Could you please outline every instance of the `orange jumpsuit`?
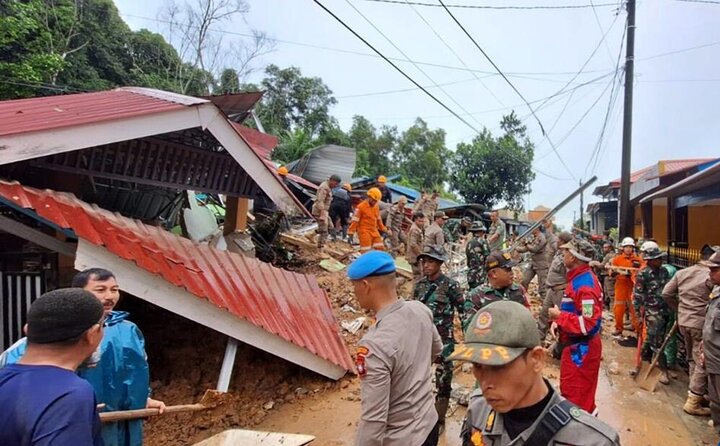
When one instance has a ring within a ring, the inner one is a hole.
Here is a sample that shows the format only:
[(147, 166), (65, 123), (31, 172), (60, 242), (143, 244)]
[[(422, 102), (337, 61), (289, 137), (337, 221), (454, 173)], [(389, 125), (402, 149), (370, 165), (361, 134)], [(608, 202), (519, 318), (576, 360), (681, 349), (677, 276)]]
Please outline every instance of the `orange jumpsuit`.
[[(632, 297), (634, 286), (634, 273), (629, 275), (621, 273), (616, 277), (615, 288), (615, 302), (614, 306), (615, 332), (623, 332), (624, 316), (626, 308), (629, 310), (631, 322), (637, 333), (640, 333), (640, 324), (636, 314), (632, 301)], [(642, 264), (642, 259), (638, 256), (634, 254), (628, 256), (622, 253), (613, 258), (612, 265), (618, 267), (637, 268)]]
[(363, 200), (357, 207), (353, 216), (348, 232), (350, 234), (358, 233), (360, 244), (360, 252), (368, 251), (372, 249), (379, 250), (384, 250), (384, 244), (380, 232), (387, 232), (387, 229), (383, 223), (380, 214), (380, 209), (378, 203), (371, 206), (367, 200)]

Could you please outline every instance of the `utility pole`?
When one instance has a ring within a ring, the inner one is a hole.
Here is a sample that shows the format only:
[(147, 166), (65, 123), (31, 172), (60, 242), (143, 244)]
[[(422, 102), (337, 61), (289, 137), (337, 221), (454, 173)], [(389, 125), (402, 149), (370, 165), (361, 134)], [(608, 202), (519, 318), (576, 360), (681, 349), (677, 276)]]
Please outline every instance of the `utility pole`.
[(635, 21), (635, 0), (627, 0), (627, 34), (625, 76), (624, 108), (621, 177), (619, 213), (619, 234), (621, 238), (633, 236), (634, 222), (634, 213), (630, 205), (631, 148), (632, 138), (632, 117), (633, 95), (634, 67)]
[[(585, 230), (583, 215), (584, 209), (584, 190), (580, 195), (580, 226), (579, 224), (580, 229)], [(582, 180), (579, 180), (579, 185), (582, 186)]]

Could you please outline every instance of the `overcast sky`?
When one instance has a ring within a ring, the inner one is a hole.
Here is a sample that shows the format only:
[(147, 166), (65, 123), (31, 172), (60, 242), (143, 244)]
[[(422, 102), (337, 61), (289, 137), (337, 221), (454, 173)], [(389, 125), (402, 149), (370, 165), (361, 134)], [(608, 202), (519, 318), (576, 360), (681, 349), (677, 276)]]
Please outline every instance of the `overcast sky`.
[[(596, 8), (538, 10), (452, 9), (454, 14), (529, 102), (553, 95), (571, 81), (606, 34), (591, 60), (568, 88), (602, 77), (594, 82), (551, 100), (536, 112), (570, 172), (563, 167), (521, 99), (499, 75), (442, 8), (357, 0), (320, 0), (324, 4), (388, 57), (406, 59), (352, 7), (360, 11), (413, 61), (450, 67), (418, 65), (403, 61), (396, 63), (423, 86), (442, 85), (428, 90), (476, 128), (497, 129), (502, 114), (513, 108), (525, 121), (536, 149), (534, 168), (539, 172), (525, 203), (529, 209), (541, 204), (552, 208), (576, 187), (578, 180), (598, 174), (597, 186), (620, 176), (623, 88), (612, 109), (597, 165), (591, 161), (605, 120), (626, 17), (617, 0), (444, 0), (449, 4), (504, 6), (583, 5), (594, 3)], [(720, 124), (720, 5), (671, 0), (643, 0), (637, 6), (636, 54), (632, 168), (637, 169), (664, 159), (717, 156)], [(476, 132), (432, 100), (380, 58), (366, 55), (373, 52), (311, 0), (249, 0), (250, 11), (245, 17), (219, 26), (226, 31), (245, 33), (252, 26), (279, 40), (275, 51), (263, 57), (259, 65), (298, 66), (305, 75), (322, 77), (340, 103), (331, 111), (344, 129), (349, 128), (353, 114), (367, 116), (375, 125), (390, 124), (404, 130), (420, 115), (432, 128), (441, 127), (447, 131), (446, 143), (452, 150), (459, 141), (470, 141)], [(163, 1), (115, 0), (123, 18), (134, 29), (146, 28), (160, 32), (164, 26), (155, 20)], [(558, 223), (568, 227), (579, 202), (558, 213)], [(223, 33), (228, 42), (242, 38)], [(412, 90), (388, 94), (369, 94), (408, 89)], [(586, 194), (585, 202), (597, 201)], [(310, 47), (329, 47), (340, 51)], [(430, 25), (446, 44), (431, 30)]]

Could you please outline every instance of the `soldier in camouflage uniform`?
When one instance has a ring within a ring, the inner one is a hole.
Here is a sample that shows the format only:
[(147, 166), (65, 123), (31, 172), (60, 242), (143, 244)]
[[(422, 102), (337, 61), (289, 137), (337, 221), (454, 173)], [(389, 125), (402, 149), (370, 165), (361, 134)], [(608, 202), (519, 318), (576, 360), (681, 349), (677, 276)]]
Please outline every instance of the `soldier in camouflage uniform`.
[[(665, 286), (671, 279), (675, 272), (675, 267), (664, 263), (665, 253), (658, 248), (654, 247), (643, 251), (643, 257), (647, 264), (636, 276), (634, 291), (634, 302), (636, 313), (640, 315), (646, 327), (647, 337), (641, 349), (641, 356), (643, 360), (650, 361), (652, 357), (661, 347), (667, 332), (671, 327), (671, 311), (662, 297), (662, 292)], [(666, 353), (662, 352), (660, 356), (659, 365), (662, 372), (660, 383), (669, 384)]]
[(453, 329), (455, 312), (457, 311), (459, 318), (463, 320), (465, 299), (457, 281), (449, 278), (441, 272), (441, 266), (447, 260), (443, 248), (435, 246), (427, 246), (420, 255), (424, 276), (416, 285), (413, 294), (413, 298), (422, 302), (432, 311), (435, 325), (443, 343), (443, 350), (435, 372), (437, 392), (436, 407), (438, 414), (438, 422), (442, 428), (444, 424), (450, 396), (453, 373), (453, 362), (446, 360), (454, 350), (455, 344)]
[(487, 229), (481, 221), (475, 221), (469, 230), (473, 235), (466, 247), (466, 251), (468, 271), (467, 275), (468, 285), (468, 290), (472, 290), (486, 282), (487, 278), (485, 267), (485, 262), (487, 257), (490, 253), (490, 248), (485, 236)]
[(512, 268), (516, 265), (509, 254), (496, 251), (487, 256), (485, 267), (487, 272), (487, 282), (469, 292), (465, 300), (465, 318), (463, 321), (463, 329), (465, 329), (474, 315), (482, 308), (495, 301), (510, 300), (521, 304), (530, 309), (529, 301), (525, 290), (521, 285), (514, 282), (514, 276)]
[(455, 243), (459, 242), (463, 234), (463, 229), (467, 229), (471, 227), (472, 223), (469, 217), (463, 217), (462, 219), (452, 218), (447, 220), (443, 228), (442, 227), (446, 243)]

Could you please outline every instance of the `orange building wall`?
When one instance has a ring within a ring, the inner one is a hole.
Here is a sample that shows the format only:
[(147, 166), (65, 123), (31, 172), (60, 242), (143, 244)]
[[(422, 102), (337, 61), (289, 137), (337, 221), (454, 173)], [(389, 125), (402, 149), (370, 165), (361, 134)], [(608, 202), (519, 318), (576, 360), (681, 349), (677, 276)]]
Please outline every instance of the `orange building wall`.
[(690, 248), (699, 249), (705, 244), (720, 244), (720, 225), (717, 224), (717, 219), (720, 214), (720, 206), (716, 205), (710, 206), (690, 206), (688, 210), (688, 242)]
[(667, 247), (667, 206), (659, 205), (654, 205), (652, 211), (652, 236), (661, 247)]
[(634, 208), (634, 216), (633, 235), (633, 239), (637, 240), (643, 236), (642, 217), (642, 209), (641, 205), (635, 205)]

